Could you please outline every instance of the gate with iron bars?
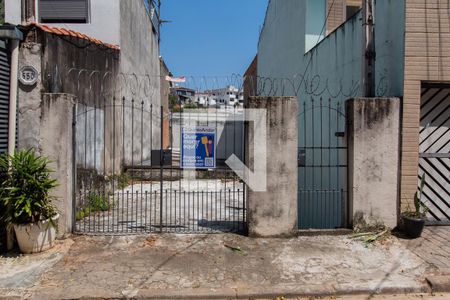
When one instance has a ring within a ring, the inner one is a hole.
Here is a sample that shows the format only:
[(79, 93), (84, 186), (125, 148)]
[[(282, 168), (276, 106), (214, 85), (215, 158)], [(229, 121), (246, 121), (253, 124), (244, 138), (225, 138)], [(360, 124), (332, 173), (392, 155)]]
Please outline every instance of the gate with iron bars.
[(347, 152), (346, 127), (346, 120), (345, 109), (341, 102), (330, 99), (317, 98), (313, 97), (301, 104), (299, 116), (299, 151), (298, 164), (299, 168), (298, 212), (300, 229), (327, 229), (346, 228), (348, 224)]
[[(246, 200), (244, 183), (225, 165), (225, 160), (233, 153), (244, 161), (244, 122), (230, 122), (230, 117), (244, 113), (239, 109), (174, 112), (165, 108), (129, 99), (112, 99), (101, 104), (95, 103), (78, 103), (74, 125), (75, 175), (74, 218), (76, 222), (75, 232), (93, 234), (122, 234), (164, 232), (197, 233), (210, 232), (246, 232)], [(197, 146), (204, 149), (215, 161), (203, 168), (183, 167), (182, 137), (186, 128), (209, 128), (215, 135), (214, 139), (204, 143), (204, 137), (200, 137)]]

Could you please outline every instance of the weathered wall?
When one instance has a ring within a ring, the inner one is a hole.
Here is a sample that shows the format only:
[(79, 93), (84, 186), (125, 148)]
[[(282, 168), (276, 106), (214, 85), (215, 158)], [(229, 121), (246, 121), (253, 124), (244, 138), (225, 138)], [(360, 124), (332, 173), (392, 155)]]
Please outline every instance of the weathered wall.
[[(309, 19), (308, 0), (287, 0), (285, 1), (270, 1), (258, 47), (258, 62), (259, 90), (263, 90), (260, 95), (281, 96), (297, 96), (300, 103), (299, 132), (313, 132), (314, 128), (328, 128), (330, 132), (336, 132), (345, 125), (345, 117), (338, 122), (327, 115), (314, 114), (315, 108), (323, 105), (333, 110), (339, 110), (349, 98), (361, 96), (362, 42), (362, 17), (360, 12), (355, 15), (331, 33), (305, 54), (305, 38), (308, 34), (305, 23)], [(403, 60), (404, 0), (387, 0), (376, 2), (376, 50), (377, 54), (376, 67), (376, 96), (403, 96)], [(331, 182), (336, 182), (341, 186), (332, 186), (333, 189), (346, 190), (347, 184), (345, 180), (336, 180), (337, 175), (331, 174)], [(309, 144), (312, 137), (299, 135), (299, 147)], [(320, 174), (313, 170), (307, 176), (320, 178)], [(339, 163), (337, 159), (332, 159), (331, 164)], [(316, 143), (320, 143), (320, 139), (316, 139)], [(317, 149), (316, 154), (321, 153)]]
[[(17, 115), (18, 131), (17, 140), (19, 148), (30, 148), (28, 147), (38, 148), (39, 144), (41, 108), (41, 104), (42, 78), (39, 76), (36, 84), (31, 87), (26, 87), (19, 83), (18, 98), (18, 117)], [(37, 70), (39, 74), (42, 74), (42, 66), (41, 62), (42, 48), (42, 44), (32, 43), (23, 43), (20, 45), (19, 58), (19, 69), (24, 66), (32, 66)]]
[[(91, 181), (96, 172), (111, 172), (112, 159), (112, 145), (110, 137), (112, 129), (112, 125), (115, 120), (110, 112), (115, 89), (114, 75), (117, 71), (119, 60), (117, 51), (102, 50), (95, 46), (83, 47), (76, 40), (68, 41), (62, 38), (37, 31), (31, 31), (27, 36), (27, 42), (21, 44), (19, 66), (31, 65), (39, 72), (38, 82), (30, 88), (19, 84), (18, 111), (18, 148), (25, 148), (33, 147), (53, 161), (58, 161), (57, 167), (59, 171), (69, 170), (73, 162), (73, 156), (67, 157), (63, 161), (60, 155), (68, 153), (55, 151), (51, 148), (44, 154), (45, 147), (68, 147), (72, 151), (72, 142), (71, 135), (59, 136), (66, 128), (54, 125), (54, 119), (46, 120), (53, 125), (46, 128), (44, 122), (44, 117), (47, 101), (55, 102), (62, 101), (68, 97), (53, 98), (52, 93), (67, 93), (72, 95), (72, 100), (78, 103), (79, 113), (77, 119), (77, 164), (80, 169), (88, 169), (87, 176), (83, 176), (77, 187), (81, 188)], [(62, 216), (61, 220), (62, 228), (69, 230), (70, 226), (68, 217), (73, 204), (61, 202), (59, 206)], [(60, 187), (57, 193), (69, 195), (64, 198), (72, 200), (72, 194)], [(68, 189), (72, 186), (72, 182), (62, 180), (61, 185)], [(115, 166), (120, 168), (120, 152), (117, 150)], [(52, 115), (56, 118), (65, 114), (52, 111), (46, 115)], [(104, 78), (102, 73), (108, 72), (112, 75)], [(103, 157), (111, 158), (106, 160), (107, 164), (103, 164)], [(97, 70), (95, 73), (89, 70)], [(50, 141), (44, 142), (45, 138)]]
[(50, 166), (55, 172), (51, 176), (58, 181), (58, 185), (53, 192), (52, 195), (56, 197), (55, 203), (58, 209), (60, 215), (59, 224), (59, 234), (72, 233), (73, 224), (73, 177), (74, 173), (73, 166), (73, 150), (72, 146), (73, 132), (72, 125), (75, 100), (74, 95), (64, 94), (43, 94), (42, 98), (39, 143), (40, 154), (44, 156), (49, 157), (52, 162)]
[(37, 30), (37, 39), (42, 45), (42, 79), (44, 92), (53, 93), (69, 93), (77, 96), (78, 101), (92, 107), (95, 106), (102, 106), (104, 101), (112, 101), (116, 87), (115, 79), (119, 70), (120, 55), (120, 51), (99, 47), (96, 45), (77, 40), (70, 40), (66, 38), (50, 34)]
[[(57, 198), (56, 203), (61, 216), (59, 221), (60, 235), (71, 231), (72, 227), (73, 171), (72, 166), (73, 162), (72, 147), (73, 143), (72, 136), (73, 104), (77, 101), (73, 95), (63, 94), (51, 94), (45, 93), (45, 88), (42, 79), (41, 75), (34, 86), (28, 87), (19, 84), (18, 107), (18, 149), (34, 148), (38, 154), (48, 157), (52, 161), (53, 177), (58, 180), (59, 185), (52, 194)], [(42, 76), (42, 62), (43, 48), (41, 44), (33, 43), (23, 43), (20, 48), (19, 61), (19, 67), (26, 65), (33, 66)]]
[(380, 224), (393, 228), (397, 225), (398, 209), (399, 158), (400, 140), (400, 100), (396, 98), (358, 98), (347, 101), (346, 107), (348, 119), (349, 153), (349, 190), (350, 210), (353, 217), (353, 226), (358, 227), (372, 226)]
[[(135, 119), (133, 131), (135, 136), (127, 135), (125, 138), (125, 163), (130, 165), (132, 161), (136, 162), (140, 160), (142, 150), (145, 155), (144, 160), (150, 159), (151, 149), (160, 149), (160, 110), (161, 102), (160, 79), (159, 38), (152, 30), (152, 23), (142, 0), (129, 0), (120, 2), (120, 23), (121, 43), (120, 73), (123, 74), (126, 82), (122, 81), (120, 95), (129, 98), (133, 98), (139, 103), (144, 100), (144, 107), (147, 116), (151, 109), (151, 105), (153, 105), (152, 127), (147, 117), (144, 117), (144, 134), (142, 138), (143, 150), (141, 146), (132, 149), (131, 144), (131, 137), (140, 143), (141, 139), (140, 116)], [(125, 110), (126, 118), (131, 118), (131, 109)]]
[[(111, 111), (116, 91), (120, 56), (119, 51), (101, 48), (91, 44), (87, 46), (84, 42), (75, 40), (69, 41), (64, 38), (37, 31), (37, 36), (42, 45), (42, 77), (43, 92), (50, 93), (68, 93), (76, 96), (76, 100), (78, 104), (77, 131), (77, 163), (80, 168), (111, 172), (112, 164), (112, 140), (107, 138), (111, 136), (113, 124), (118, 123), (117, 118), (113, 118)], [(105, 165), (103, 159), (105, 150), (108, 158)], [(116, 144), (121, 144), (118, 138)], [(120, 166), (120, 160), (115, 165)]]
[(420, 118), (421, 90), (421, 81), (450, 82), (450, 54), (447, 50), (450, 46), (450, 3), (446, 1), (430, 0), (425, 1), (419, 0), (407, 0), (406, 4), (405, 53), (404, 62), (405, 66), (404, 75), (404, 88), (402, 132), (402, 158), (401, 197), (403, 210), (413, 205), (413, 198), (418, 186), (419, 142)]
[[(306, 0), (288, 0), (286, 1), (270, 1), (263, 29), (261, 33), (258, 49), (258, 76), (279, 79), (273, 84), (266, 83), (266, 91), (280, 95), (295, 95), (307, 102), (311, 96), (319, 95), (326, 99), (330, 98), (342, 102), (351, 97), (360, 96), (360, 87), (362, 52), (362, 29), (361, 12), (357, 14), (339, 27), (305, 54), (305, 44), (307, 9)], [(403, 59), (404, 0), (399, 0), (377, 1), (376, 10), (376, 50), (377, 54), (376, 71), (377, 96), (401, 96), (403, 92)], [(293, 79), (294, 87), (289, 83), (281, 81), (281, 79)]]
[(90, 2), (90, 19), (88, 24), (68, 24), (52, 23), (51, 26), (53, 26), (71, 29), (85, 34), (98, 39), (104, 42), (116, 45), (120, 45), (120, 4), (121, 0), (95, 0)]
[[(297, 149), (298, 145), (297, 124), (298, 103), (295, 97), (251, 97), (248, 102), (248, 109), (266, 109), (266, 124), (260, 124), (255, 126), (266, 126), (267, 134), (267, 192), (255, 192), (248, 188), (248, 227), (250, 236), (286, 236), (293, 235), (297, 229)], [(248, 125), (248, 160), (250, 167), (256, 164), (253, 147), (262, 147), (253, 143), (256, 130), (252, 123)]]
[[(69, 40), (34, 29), (26, 35), (27, 42), (21, 44), (20, 61), (20, 66), (30, 65), (36, 68), (40, 74), (38, 82), (34, 87), (28, 87), (20, 86), (19, 97), (19, 146), (32, 146), (37, 144), (36, 139), (40, 130), (38, 124), (41, 106), (41, 93), (67, 93), (75, 96), (78, 106), (79, 114), (77, 120), (77, 161), (79, 167), (111, 172), (111, 160), (107, 160), (107, 165), (103, 164), (103, 158), (105, 151), (108, 158), (112, 155), (112, 141), (106, 137), (111, 136), (112, 126), (118, 119), (112, 117), (112, 106), (117, 86), (117, 75), (119, 63), (119, 52), (114, 50), (102, 49), (94, 45), (86, 45), (84, 41), (74, 40)], [(120, 166), (120, 160), (116, 159), (116, 166)], [(121, 140), (117, 138), (116, 143), (121, 145)], [(121, 157), (120, 152), (117, 152), (117, 157)], [(25, 127), (30, 130), (21, 130)], [(107, 130), (103, 134), (103, 129)]]

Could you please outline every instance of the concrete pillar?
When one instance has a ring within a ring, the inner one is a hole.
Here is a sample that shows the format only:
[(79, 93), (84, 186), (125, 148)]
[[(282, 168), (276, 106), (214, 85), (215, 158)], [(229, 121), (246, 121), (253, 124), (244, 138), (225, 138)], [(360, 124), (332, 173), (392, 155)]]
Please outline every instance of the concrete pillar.
[[(297, 167), (298, 135), (298, 100), (294, 97), (249, 97), (248, 104), (248, 109), (266, 109), (266, 124), (261, 124), (257, 126), (266, 126), (267, 146), (266, 168), (267, 190), (262, 192), (256, 192), (248, 188), (248, 227), (250, 236), (261, 237), (293, 236), (297, 230), (297, 183), (298, 171)], [(246, 150), (247, 164), (252, 170), (257, 168), (254, 154), (261, 145), (252, 144), (258, 129), (251, 122), (247, 126)]]
[(398, 201), (399, 191), (400, 116), (401, 104), (399, 98), (358, 98), (347, 101), (346, 110), (348, 121), (348, 148), (349, 196), (350, 212), (353, 217), (353, 226), (363, 227), (377, 225), (384, 225), (393, 229), (397, 224), (399, 209)]
[(74, 174), (73, 165), (73, 120), (75, 96), (67, 94), (43, 94), (41, 110), (42, 111), (40, 129), (40, 150), (42, 156), (46, 156), (52, 161), (51, 168), (55, 171), (52, 175), (58, 182), (58, 186), (51, 195), (57, 198), (55, 202), (60, 214), (59, 225), (59, 234), (71, 233), (73, 228), (73, 178)]

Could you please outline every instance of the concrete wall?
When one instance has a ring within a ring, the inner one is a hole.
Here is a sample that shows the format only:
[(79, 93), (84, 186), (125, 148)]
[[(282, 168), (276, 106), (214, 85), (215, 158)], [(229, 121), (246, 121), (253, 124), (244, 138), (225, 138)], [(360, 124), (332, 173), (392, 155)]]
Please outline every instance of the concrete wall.
[(448, 51), (450, 44), (450, 2), (433, 0), (433, 1), (407, 0), (406, 4), (405, 53), (404, 62), (405, 67), (404, 74), (404, 90), (402, 124), (402, 168), (401, 189), (402, 209), (406, 209), (413, 204), (413, 198), (418, 186), (419, 140), (421, 92), (421, 83), (426, 81), (450, 83), (450, 55)]
[(39, 144), (40, 154), (49, 158), (52, 162), (50, 166), (55, 172), (51, 176), (58, 181), (58, 185), (53, 192), (52, 196), (56, 197), (55, 203), (58, 209), (60, 215), (59, 224), (59, 235), (72, 232), (73, 224), (73, 179), (74, 174), (73, 165), (73, 132), (72, 128), (75, 99), (73, 95), (63, 94), (43, 94), (41, 109)]
[[(80, 167), (110, 172), (112, 163), (108, 160), (106, 165), (103, 164), (103, 155), (106, 151), (108, 158), (112, 156), (112, 142), (104, 137), (109, 137), (112, 126), (117, 119), (112, 117), (111, 107), (116, 89), (116, 83), (119, 61), (119, 51), (101, 49), (95, 46), (84, 47), (76, 41), (69, 42), (57, 36), (48, 34), (38, 30), (29, 32), (26, 39), (33, 42), (21, 43), (20, 58), (19, 66), (30, 65), (36, 68), (40, 74), (38, 82), (35, 86), (27, 87), (20, 85), (19, 96), (19, 146), (30, 146), (37, 145), (37, 139), (40, 129), (38, 125), (42, 98), (41, 93), (67, 93), (75, 96), (79, 107), (79, 115), (77, 119), (77, 162)], [(120, 166), (120, 160), (116, 159), (116, 166)], [(117, 139), (117, 143), (121, 145), (121, 140)], [(103, 128), (109, 130), (104, 134)], [(116, 154), (120, 158), (120, 151)]]
[[(247, 108), (254, 109), (266, 109), (266, 124), (255, 125), (256, 126), (266, 126), (267, 134), (267, 192), (255, 192), (248, 188), (248, 227), (250, 236), (289, 236), (294, 234), (297, 229), (297, 149), (298, 145), (297, 124), (298, 103), (296, 98), (290, 97), (250, 97)], [(249, 166), (254, 167), (257, 163), (254, 158), (253, 143), (255, 135), (255, 129), (254, 124), (249, 124), (248, 129), (247, 152)]]
[[(72, 118), (74, 97), (69, 95), (63, 94), (54, 95), (50, 94), (41, 94), (44, 89), (42, 85), (42, 79), (39, 78), (37, 84), (32, 87), (19, 86), (18, 119), (18, 148), (23, 149), (34, 148), (38, 154), (49, 158), (52, 162), (51, 168), (56, 171), (51, 176), (58, 180), (59, 185), (51, 195), (57, 197), (56, 203), (60, 216), (59, 224), (60, 234), (71, 232), (72, 226), (72, 193), (73, 189), (72, 180), (73, 170), (72, 165), (73, 161), (72, 150)], [(41, 63), (42, 45), (34, 43), (26, 43), (21, 45), (20, 54), (20, 66), (27, 65), (31, 65), (41, 72)]]
[[(263, 29), (261, 33), (258, 49), (258, 76), (279, 79), (272, 85), (266, 83), (266, 92), (287, 96), (294, 95), (304, 100), (311, 96), (319, 95), (326, 99), (331, 98), (342, 102), (351, 97), (360, 95), (360, 85), (362, 54), (362, 28), (361, 13), (357, 14), (330, 34), (304, 55), (306, 30), (305, 22), (309, 19), (307, 0), (287, 0), (285, 1), (270, 1)], [(377, 53), (376, 70), (377, 96), (401, 96), (403, 92), (403, 61), (404, 4), (404, 0), (377, 1), (376, 10), (376, 49)], [(294, 89), (291, 83), (280, 81), (284, 78), (293, 80)]]
[[(61, 184), (55, 192), (60, 199), (57, 203), (61, 216), (61, 234), (71, 230), (72, 211), (72, 183), (71, 179), (73, 158), (72, 154), (72, 115), (65, 110), (68, 102), (78, 102), (82, 112), (84, 108), (90, 112), (78, 116), (77, 129), (77, 156), (78, 166), (92, 170), (102, 171), (104, 167), (102, 160), (104, 153), (110, 154), (111, 143), (104, 139), (103, 129), (105, 125), (110, 129), (113, 119), (111, 115), (105, 114), (105, 106), (110, 99), (106, 97), (102, 87), (113, 86), (112, 78), (104, 81), (100, 85), (98, 76), (89, 77), (86, 73), (77, 78), (80, 69), (96, 69), (114, 73), (118, 63), (118, 54), (95, 48), (93, 49), (80, 48), (57, 37), (37, 31), (27, 35), (27, 41), (32, 40), (36, 42), (25, 42), (20, 45), (19, 68), (26, 65), (35, 67), (39, 74), (37, 83), (33, 86), (29, 87), (19, 84), (18, 107), (18, 149), (33, 147), (40, 153), (56, 163), (54, 169), (58, 171), (55, 175)], [(71, 65), (79, 69), (69, 76), (63, 66)], [(87, 174), (85, 181), (91, 181), (92, 174)], [(120, 159), (116, 165), (120, 167)], [(91, 110), (96, 106), (98, 110)], [(79, 187), (85, 186), (79, 183)]]
[[(120, 83), (122, 86), (120, 91), (121, 97), (133, 98), (139, 103), (144, 100), (144, 108), (148, 115), (151, 110), (151, 104), (153, 107), (152, 127), (147, 116), (144, 122), (143, 150), (144, 156), (144, 160), (150, 159), (150, 149), (160, 149), (160, 132), (161, 124), (159, 115), (160, 113), (161, 99), (160, 80), (159, 37), (152, 30), (152, 23), (142, 0), (128, 0), (120, 2), (120, 9), (121, 13), (120, 18), (121, 44), (120, 72), (126, 78), (125, 82)], [(135, 122), (134, 137), (127, 135), (125, 142), (125, 163), (129, 165), (132, 161), (139, 161), (141, 156), (141, 146), (131, 150), (131, 137), (140, 142), (141, 138), (140, 129), (140, 117), (138, 116)], [(131, 118), (131, 111), (129, 108), (126, 112), (126, 118)], [(148, 132), (152, 130), (151, 134)]]
[[(311, 29), (306, 30), (306, 24), (310, 13), (307, 0), (288, 0), (284, 1), (270, 1), (258, 47), (258, 76), (261, 78), (258, 83), (260, 96), (296, 96), (299, 101), (299, 133), (306, 131), (307, 135), (299, 135), (299, 148), (313, 144), (312, 133), (314, 129), (323, 128), (333, 133), (345, 128), (345, 116), (336, 121), (333, 115), (321, 115), (316, 108), (322, 106), (328, 107), (333, 111), (343, 111), (344, 103), (350, 98), (361, 96), (362, 44), (362, 18), (361, 11), (336, 29), (305, 54), (304, 49), (308, 46), (306, 37)], [(404, 4), (404, 0), (387, 0), (376, 2), (376, 50), (377, 54), (376, 67), (376, 96), (403, 96), (403, 62)], [(330, 172), (329, 180), (340, 186), (329, 185), (325, 181), (323, 187), (335, 190), (347, 190), (347, 183), (344, 176), (340, 176), (338, 172)], [(331, 158), (330, 165), (342, 164), (346, 160), (338, 156)], [(320, 171), (311, 168), (305, 176), (320, 178)], [(319, 157), (323, 152), (318, 150), (310, 156)], [(320, 138), (315, 138), (315, 146), (321, 144)], [(307, 156), (307, 163), (311, 163), (312, 157), (309, 161)], [(345, 142), (339, 145), (345, 147)]]
[[(18, 131), (17, 140), (18, 144), (18, 148), (27, 148), (32, 147), (38, 149), (39, 145), (41, 108), (41, 91), (43, 90), (42, 83), (42, 78), (40, 75), (36, 84), (31, 87), (26, 87), (19, 83), (18, 98), (18, 117), (17, 115)], [(20, 45), (19, 60), (19, 69), (23, 66), (32, 66), (37, 70), (39, 74), (42, 74), (42, 65), (41, 61), (42, 53), (42, 45), (37, 43), (23, 43)]]
[[(71, 29), (98, 39), (104, 42), (120, 46), (120, 4), (124, 0), (90, 0), (90, 16), (89, 23), (85, 24), (67, 24), (53, 23), (48, 25), (58, 27)], [(37, 20), (39, 20), (39, 16), (37, 12)]]
[[(34, 148), (40, 155), (48, 157), (52, 162), (51, 168), (56, 171), (51, 175), (58, 180), (59, 185), (52, 194), (57, 198), (55, 203), (60, 214), (59, 224), (60, 234), (72, 231), (73, 168), (73, 153), (72, 149), (73, 141), (72, 135), (73, 107), (76, 99), (73, 95), (63, 94), (47, 94), (43, 81), (44, 76), (40, 76), (35, 86), (27, 87), (19, 84), (18, 99), (18, 149)], [(21, 43), (19, 55), (19, 67), (27, 65), (32, 66), (41, 74), (45, 74), (42, 70), (42, 59), (44, 50), (41, 43)]]
[(358, 98), (347, 101), (348, 130), (349, 142), (349, 189), (350, 211), (353, 217), (353, 227), (360, 227), (373, 226), (380, 224), (393, 228), (397, 225), (398, 209), (399, 160), (400, 146), (400, 112), (401, 108), (400, 99), (396, 98)]

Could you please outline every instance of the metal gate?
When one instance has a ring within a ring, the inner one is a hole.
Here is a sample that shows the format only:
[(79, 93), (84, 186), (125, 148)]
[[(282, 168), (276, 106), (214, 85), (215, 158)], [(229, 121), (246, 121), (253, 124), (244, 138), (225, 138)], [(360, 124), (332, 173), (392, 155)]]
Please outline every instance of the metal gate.
[(8, 146), (8, 135), (9, 113), (9, 104), (10, 72), (10, 54), (5, 41), (0, 39), (0, 154), (7, 152)]
[(422, 176), (425, 176), (425, 182), (422, 201), (429, 208), (428, 219), (428, 224), (450, 224), (450, 121), (450, 86), (446, 85), (432, 84), (427, 84), (422, 87), (421, 102), (420, 137), (419, 182), (421, 181)]
[(303, 102), (299, 116), (299, 155), (298, 159), (299, 171), (298, 214), (300, 229), (330, 229), (347, 227), (347, 144), (345, 132), (346, 124), (346, 118), (344, 110), (340, 102), (313, 98), (309, 101)]
[[(121, 234), (163, 232), (195, 233), (200, 232), (246, 232), (246, 214), (245, 187), (242, 181), (225, 165), (224, 160), (232, 153), (243, 156), (243, 124), (236, 122), (227, 122), (231, 113), (238, 114), (237, 108), (231, 111), (205, 111), (202, 118), (195, 117), (196, 112), (173, 112), (163, 107), (157, 107), (145, 102), (126, 99), (117, 100), (113, 99), (108, 103), (78, 103), (74, 129), (77, 135), (74, 139), (76, 173), (75, 202), (76, 233), (107, 234)], [(183, 130), (187, 126), (196, 126), (198, 122), (216, 129), (218, 136), (216, 143), (216, 168), (204, 169), (181, 169), (182, 158), (180, 140)]]
[[(6, 153), (8, 149), (9, 111), (10, 83), (10, 54), (5, 40), (0, 40), (0, 154)], [(6, 229), (4, 225), (0, 223), (0, 253), (6, 250)]]

